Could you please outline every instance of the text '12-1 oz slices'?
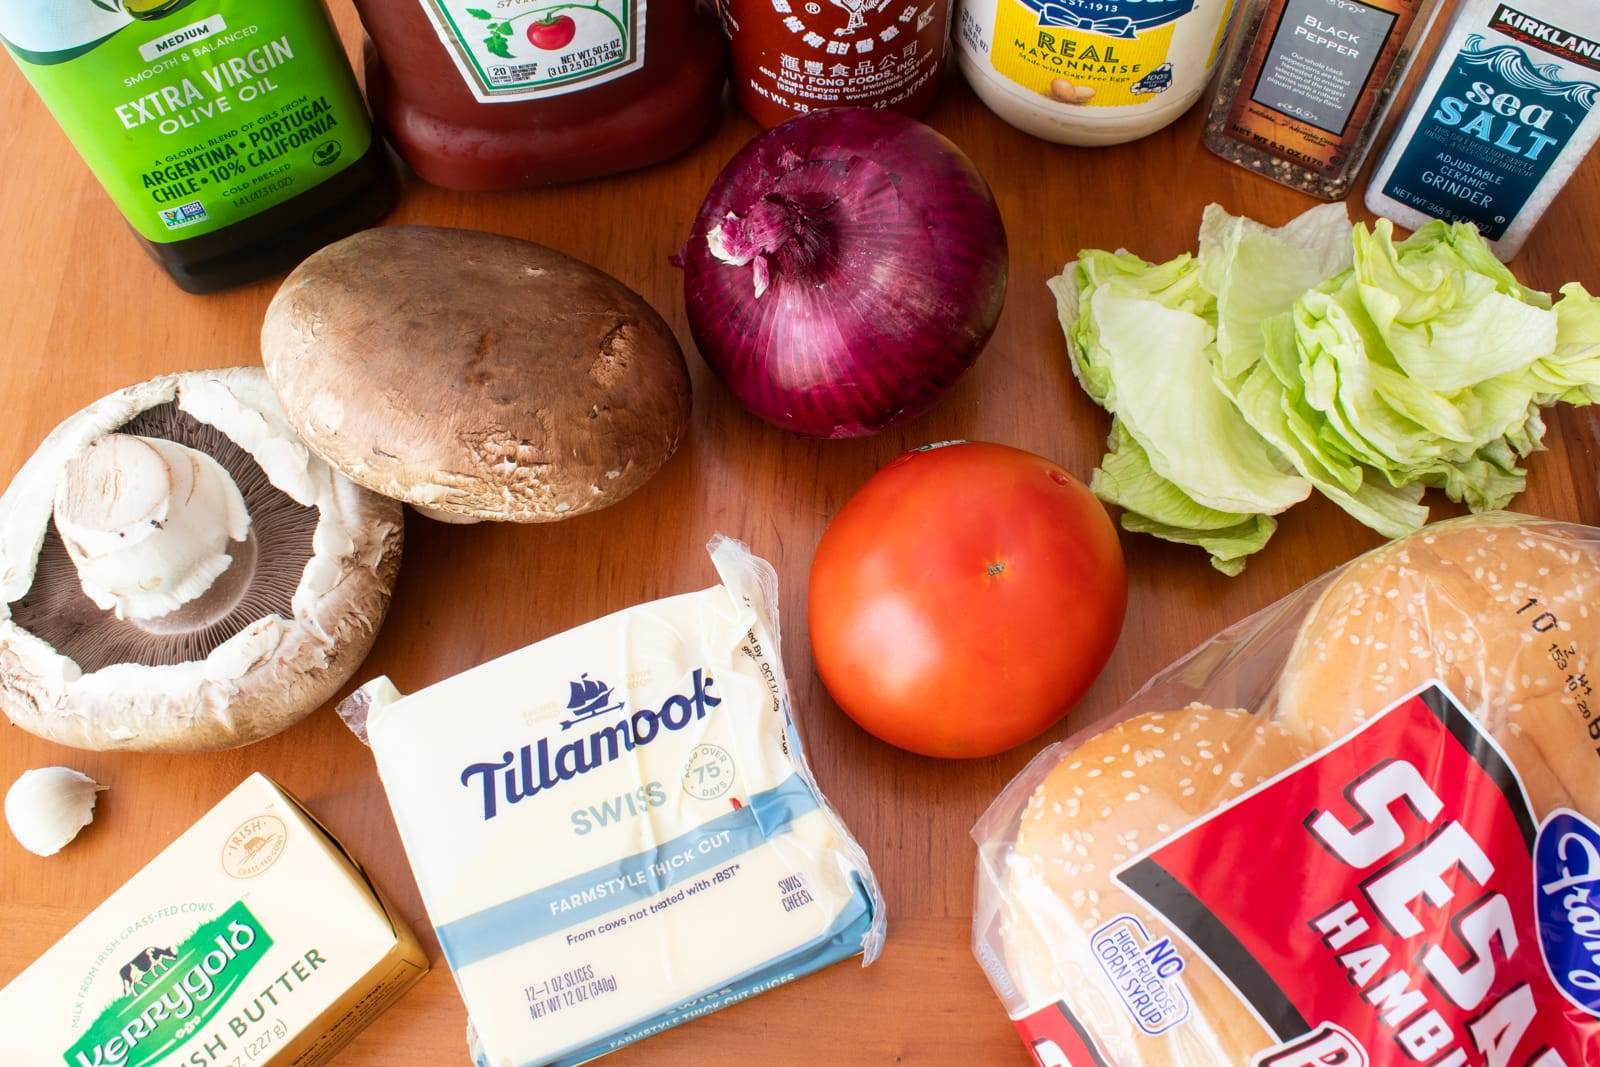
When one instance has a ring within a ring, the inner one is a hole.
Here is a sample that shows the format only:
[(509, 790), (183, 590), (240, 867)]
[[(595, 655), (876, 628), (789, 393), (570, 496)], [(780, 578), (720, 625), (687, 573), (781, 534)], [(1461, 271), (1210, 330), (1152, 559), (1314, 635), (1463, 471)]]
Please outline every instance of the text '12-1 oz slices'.
[(1222, 1064), (1262, 1067), (1500, 1067), (1572, 1067), (1600, 1062), (1600, 699), (1592, 690), (1600, 632), (1592, 607), (1600, 590), (1600, 530), (1500, 513), (1440, 524), (1368, 554), (1227, 630), (1151, 681), (1100, 734), (1048, 747), (1008, 786), (973, 831), (980, 847), (973, 947), (1035, 1060), (1045, 1067), (1155, 1067)]

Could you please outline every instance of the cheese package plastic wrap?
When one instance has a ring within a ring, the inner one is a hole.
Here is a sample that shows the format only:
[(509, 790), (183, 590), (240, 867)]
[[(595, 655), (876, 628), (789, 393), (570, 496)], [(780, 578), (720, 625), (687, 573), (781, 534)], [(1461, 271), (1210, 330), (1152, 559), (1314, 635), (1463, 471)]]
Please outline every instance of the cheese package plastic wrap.
[(469, 1012), (480, 1067), (579, 1063), (853, 955), (876, 958), (885, 932), (883, 905), (866, 858), (821, 794), (806, 764), (791, 715), (779, 644), (775, 573), (736, 542), (717, 538), (710, 553), (724, 584), (620, 611), (403, 697), (382, 679), (365, 687), (366, 731), (424, 900)]
[(1003, 792), (980, 822), (974, 949), (1029, 1050), (1042, 1067), (1583, 1067), (1600, 1063), (1600, 687), (1600, 529), (1498, 513), (1441, 523), (1367, 554), (1224, 632), (1152, 680), (1095, 733), (1047, 747)]

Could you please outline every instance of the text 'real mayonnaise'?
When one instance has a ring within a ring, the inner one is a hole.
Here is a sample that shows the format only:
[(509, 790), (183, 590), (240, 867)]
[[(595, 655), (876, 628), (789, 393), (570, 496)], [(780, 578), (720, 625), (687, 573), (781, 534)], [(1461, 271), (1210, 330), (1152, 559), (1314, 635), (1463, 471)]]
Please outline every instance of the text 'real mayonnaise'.
[(1236, 0), (961, 0), (955, 28), (955, 52), (966, 78), (986, 105), (1011, 124), (1042, 139), (1077, 145), (1107, 145), (1141, 138), (1171, 123), (1194, 103), (1208, 83), (1231, 27)]
[(718, 537), (710, 552), (724, 585), (627, 609), (522, 649), (405, 697), (381, 678), (364, 689), (367, 733), (414, 873), (475, 1030), (478, 1067), (579, 1063), (853, 955), (877, 956), (884, 934), (883, 903), (865, 856), (822, 796), (805, 762), (791, 716), (779, 645), (775, 573), (737, 542)]

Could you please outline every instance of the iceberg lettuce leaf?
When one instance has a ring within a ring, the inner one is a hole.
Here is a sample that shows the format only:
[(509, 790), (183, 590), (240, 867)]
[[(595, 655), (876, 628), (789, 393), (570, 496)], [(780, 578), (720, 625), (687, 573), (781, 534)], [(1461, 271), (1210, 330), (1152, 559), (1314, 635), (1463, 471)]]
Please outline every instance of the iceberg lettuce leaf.
[(1352, 259), (1349, 215), (1343, 204), (1331, 204), (1308, 211), (1287, 226), (1273, 230), (1251, 220), (1229, 215), (1215, 204), (1208, 207), (1203, 218), (1199, 243), (1200, 279), (1207, 289), (1216, 294), (1217, 374), (1227, 380), (1244, 375), (1262, 356), (1262, 323), (1291, 309), (1302, 294), (1348, 267)]
[(1582, 284), (1572, 283), (1561, 289), (1562, 298), (1555, 306), (1557, 321), (1557, 338), (1554, 352), (1534, 364), (1530, 370), (1541, 391), (1567, 403), (1581, 405), (1600, 402), (1600, 300), (1590, 295)]
[(1137, 296), (1115, 282), (1098, 287), (1090, 302), (1116, 397), (1114, 411), (1148, 456), (1153, 469), (1199, 503), (1216, 511), (1275, 514), (1307, 498), (1311, 485), (1290, 471), (1287, 463), (1251, 427), (1213, 381), (1209, 350), (1216, 333), (1204, 318)]
[(1208, 206), (1195, 253), (1155, 265), (1128, 253), (1086, 251), (1051, 284), (1077, 376), (1090, 396), (1116, 415), (1110, 451), (1095, 477), (1095, 492), (1125, 509), (1124, 527), (1207, 549), (1219, 569), (1235, 574), (1276, 528), (1271, 518), (1316, 488), (1365, 525), (1397, 538), (1427, 521), (1421, 494), (1431, 486), (1479, 511), (1504, 507), (1526, 484), (1520, 460), (1543, 445), (1542, 405), (1600, 402), (1600, 303), (1579, 284), (1563, 288), (1560, 300), (1520, 284), (1471, 225), (1433, 222), (1397, 242), (1390, 222), (1351, 226), (1342, 204), (1317, 208), (1276, 229)]
[(1176, 486), (1155, 472), (1146, 454), (1119, 419), (1114, 419), (1108, 452), (1092, 479), (1091, 488), (1099, 498), (1123, 508), (1122, 525), (1131, 532), (1144, 533), (1173, 542), (1201, 547), (1211, 555), (1213, 566), (1227, 575), (1236, 575), (1244, 569), (1246, 557), (1262, 549), (1276, 528), (1276, 522), (1268, 516), (1220, 512), (1197, 503)]

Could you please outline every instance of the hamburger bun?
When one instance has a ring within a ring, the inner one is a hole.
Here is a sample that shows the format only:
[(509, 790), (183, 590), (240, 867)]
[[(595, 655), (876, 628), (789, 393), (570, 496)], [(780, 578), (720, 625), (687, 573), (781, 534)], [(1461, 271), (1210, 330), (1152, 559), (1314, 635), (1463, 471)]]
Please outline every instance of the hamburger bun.
[(1600, 816), (1592, 785), (1600, 771), (1599, 742), (1591, 732), (1600, 715), (1600, 547), (1583, 538), (1578, 527), (1500, 513), (1441, 523), (1366, 554), (1335, 577), (1305, 619), (1278, 683), (1278, 719), (1322, 748), (1434, 679), (1440, 681), (1501, 746), (1523, 780), (1539, 818), (1558, 806), (1569, 806), (1592, 818)]
[(1155, 940), (1175, 933), (1154, 911), (1115, 882), (1113, 872), (1142, 852), (1309, 754), (1305, 738), (1251, 712), (1194, 707), (1133, 717), (1083, 742), (1046, 773), (1020, 813), (1015, 843), (1007, 859), (999, 929), (1007, 971), (1030, 1010), (1069, 999), (1080, 1018), (1087, 1019), (1114, 1062), (1154, 1067), (1244, 1063), (1274, 1040), (1201, 955), (1187, 951), (1182, 983), (1194, 1006), (1190, 1021), (1158, 1037), (1145, 1036), (1135, 1025), (1091, 955), (1091, 935), (1107, 921), (1123, 913), (1136, 916)]

